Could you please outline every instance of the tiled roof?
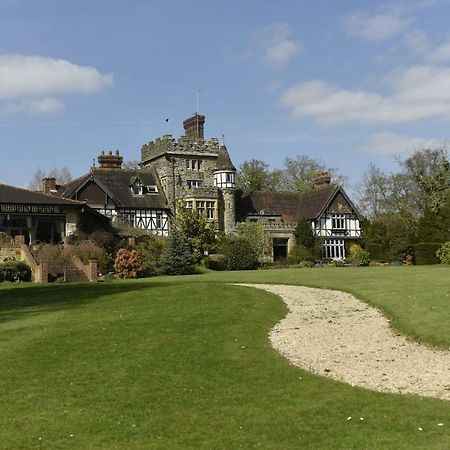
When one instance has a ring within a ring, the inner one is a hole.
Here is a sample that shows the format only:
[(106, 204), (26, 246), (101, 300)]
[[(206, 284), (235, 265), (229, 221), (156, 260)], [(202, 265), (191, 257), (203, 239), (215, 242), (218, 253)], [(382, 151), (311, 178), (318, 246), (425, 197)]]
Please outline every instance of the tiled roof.
[(341, 188), (338, 186), (330, 184), (329, 186), (303, 193), (295, 192), (250, 191), (239, 191), (237, 197), (237, 212), (240, 220), (252, 214), (265, 214), (280, 215), (285, 222), (295, 222), (302, 219), (309, 220), (317, 218), (328, 203)]
[(0, 183), (0, 203), (36, 205), (45, 205), (70, 206), (81, 207), (85, 205), (83, 203), (64, 198), (54, 195), (49, 195), (13, 186)]
[[(168, 209), (167, 201), (158, 180), (156, 173), (150, 170), (126, 169), (97, 169), (93, 168), (91, 172), (58, 189), (58, 194), (64, 197), (73, 198), (79, 189), (91, 180), (95, 182), (100, 188), (105, 190), (115, 204), (120, 208)], [(130, 186), (139, 178), (143, 186), (147, 186), (151, 185), (157, 187), (158, 193), (138, 195), (133, 195)]]
[(231, 160), (229, 154), (225, 145), (221, 145), (217, 158), (216, 163), (216, 170), (227, 170), (236, 171), (236, 169)]

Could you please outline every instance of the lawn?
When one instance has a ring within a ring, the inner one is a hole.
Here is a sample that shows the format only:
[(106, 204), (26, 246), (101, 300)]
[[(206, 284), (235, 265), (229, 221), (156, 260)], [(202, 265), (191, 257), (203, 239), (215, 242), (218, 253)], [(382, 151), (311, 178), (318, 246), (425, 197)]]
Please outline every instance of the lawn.
[(283, 270), (227, 273), (210, 273), (194, 276), (104, 283), (40, 286), (0, 286), (0, 397), (0, 448), (106, 448), (110, 449), (263, 448), (408, 448), (441, 449), (450, 448), (450, 403), (445, 401), (372, 392), (313, 375), (292, 366), (271, 347), (267, 337), (269, 329), (287, 313), (278, 297), (258, 290), (224, 284), (230, 281), (300, 284), (346, 290), (383, 309), (399, 329), (415, 338), (441, 346), (450, 346), (450, 270), (442, 267)]

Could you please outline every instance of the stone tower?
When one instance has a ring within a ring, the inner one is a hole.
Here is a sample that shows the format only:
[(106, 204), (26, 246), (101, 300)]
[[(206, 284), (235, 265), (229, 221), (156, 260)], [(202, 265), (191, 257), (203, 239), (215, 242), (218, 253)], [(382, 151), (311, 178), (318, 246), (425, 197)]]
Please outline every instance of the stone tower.
[(231, 161), (229, 154), (225, 145), (223, 143), (220, 147), (216, 162), (216, 168), (214, 171), (214, 186), (218, 188), (221, 194), (223, 208), (221, 208), (223, 215), (223, 226), (225, 234), (235, 231), (236, 219), (236, 210), (235, 187), (235, 183), (236, 169)]

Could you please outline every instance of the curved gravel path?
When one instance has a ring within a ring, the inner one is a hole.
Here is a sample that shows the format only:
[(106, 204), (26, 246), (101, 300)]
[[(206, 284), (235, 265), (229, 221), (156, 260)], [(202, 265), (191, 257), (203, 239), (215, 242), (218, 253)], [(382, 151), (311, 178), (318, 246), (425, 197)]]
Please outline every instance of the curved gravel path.
[(290, 312), (270, 331), (270, 339), (274, 347), (294, 364), (309, 371), (354, 385), (383, 392), (405, 393), (450, 400), (450, 351), (438, 351), (408, 340), (404, 336), (393, 331), (387, 319), (376, 309), (343, 292), (284, 285), (240, 284), (246, 286), (262, 289), (280, 296), (288, 306)]

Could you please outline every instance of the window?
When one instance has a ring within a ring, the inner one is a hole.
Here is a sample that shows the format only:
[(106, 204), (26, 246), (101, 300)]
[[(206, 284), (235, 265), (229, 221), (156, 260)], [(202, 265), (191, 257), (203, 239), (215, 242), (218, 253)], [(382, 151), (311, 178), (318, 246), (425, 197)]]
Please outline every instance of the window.
[(193, 201), (191, 200), (187, 201), (185, 203), (185, 208), (188, 209), (192, 209), (193, 207)]
[(119, 219), (130, 224), (130, 225), (134, 227), (135, 225), (135, 213), (127, 212), (126, 213), (122, 213), (119, 215)]
[(198, 214), (204, 214), (205, 212), (205, 201), (196, 201), (196, 209)]
[(156, 228), (158, 229), (162, 229), (162, 214), (158, 212), (156, 214)]
[(156, 193), (158, 193), (158, 190), (156, 186), (154, 185), (147, 185), (146, 187), (147, 193), (151, 194)]
[(199, 171), (201, 167), (201, 160), (195, 159), (188, 159), (190, 160), (186, 160), (186, 168), (190, 170), (192, 170)]
[(187, 183), (187, 187), (190, 188), (199, 188), (201, 183), (197, 180), (188, 180)]
[(135, 182), (131, 187), (131, 188), (133, 195), (143, 195), (143, 188), (140, 182)]
[(226, 182), (229, 183), (234, 183), (234, 174), (232, 173), (226, 173)]
[(345, 259), (345, 249), (344, 240), (340, 239), (327, 239), (324, 244), (324, 254), (326, 258), (333, 259)]
[(214, 220), (215, 216), (215, 202), (213, 201), (206, 201), (206, 215), (207, 219)]
[(333, 214), (332, 219), (332, 229), (342, 230), (346, 229), (346, 218), (344, 214)]

